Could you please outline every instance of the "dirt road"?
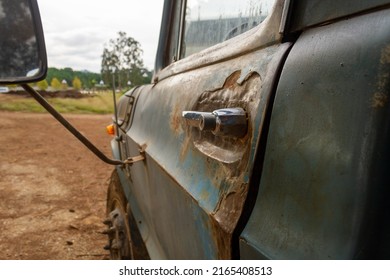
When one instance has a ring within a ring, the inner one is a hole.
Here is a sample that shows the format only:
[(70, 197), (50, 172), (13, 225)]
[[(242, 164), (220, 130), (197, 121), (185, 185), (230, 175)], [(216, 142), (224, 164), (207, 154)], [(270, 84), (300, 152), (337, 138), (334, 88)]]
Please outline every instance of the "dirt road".
[[(36, 114), (0, 112), (0, 259), (108, 259), (108, 253), (102, 249), (106, 242), (106, 236), (101, 234), (105, 212), (106, 190), (112, 167), (103, 163), (92, 154), (48, 114)], [(69, 115), (65, 117), (107, 154), (111, 156), (109, 145), (111, 139), (105, 132), (105, 127), (111, 122), (111, 116), (85, 115)]]

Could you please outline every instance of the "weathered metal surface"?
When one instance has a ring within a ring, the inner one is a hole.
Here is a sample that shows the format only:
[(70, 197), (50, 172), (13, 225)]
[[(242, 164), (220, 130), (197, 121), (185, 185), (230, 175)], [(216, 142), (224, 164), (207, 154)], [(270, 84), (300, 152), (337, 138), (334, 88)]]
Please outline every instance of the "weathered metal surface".
[(314, 259), (389, 258), (390, 209), (388, 205), (390, 176), (388, 171), (390, 160), (390, 108), (389, 104), (390, 82), (390, 10), (381, 11), (359, 16), (304, 32), (291, 50), (281, 76), (272, 114), (263, 171), (256, 203), (253, 213), (241, 236), (241, 256), (245, 258)]
[[(232, 234), (241, 213), (248, 189), (257, 144), (274, 81), (274, 74), (290, 45), (277, 42), (282, 5), (280, 1), (276, 13), (279, 17), (274, 16), (272, 24), (264, 25), (255, 47), (251, 37), (241, 37), (254, 48), (242, 56), (215, 61), (211, 53), (209, 61), (205, 55), (184, 59), (158, 74), (162, 79), (154, 85), (142, 87), (132, 111), (131, 122), (121, 144), (125, 152), (124, 157), (135, 154), (141, 145), (146, 144), (145, 161), (133, 165), (127, 170), (118, 168), (122, 182), (134, 216), (139, 223), (139, 228), (151, 258), (190, 259), (205, 259), (232, 258)], [(183, 110), (211, 111), (231, 107), (241, 107), (248, 113), (248, 131), (244, 138), (226, 137), (219, 136), (188, 127), (181, 116)], [(237, 51), (237, 45), (226, 46), (225, 55)]]
[[(144, 239), (154, 239), (154, 244), (164, 244), (159, 252), (150, 252), (151, 258), (231, 258), (231, 235), (241, 211), (245, 198), (259, 130), (265, 108), (270, 92), (272, 79), (268, 77), (277, 66), (288, 45), (282, 47), (276, 46), (257, 52), (235, 62), (238, 67), (248, 65), (250, 61), (262, 61), (261, 65), (254, 65), (252, 70), (263, 75), (265, 82), (260, 78), (260, 74), (252, 75), (252, 78), (228, 88), (220, 87), (220, 91), (214, 91), (213, 95), (226, 96), (218, 102), (218, 106), (227, 107), (237, 98), (246, 95), (240, 102), (244, 105), (250, 116), (250, 132), (245, 139), (221, 139), (210, 132), (200, 132), (196, 134), (182, 121), (177, 125), (171, 125), (181, 119), (181, 110), (215, 107), (211, 98), (206, 99), (204, 93), (211, 91), (204, 89), (195, 89), (193, 84), (202, 84), (206, 89), (209, 81), (201, 81), (217, 70), (221, 73), (221, 86), (229, 75), (231, 62), (199, 70), (190, 79), (186, 78), (189, 73), (160, 82), (140, 95), (134, 116), (134, 121), (127, 138), (128, 152), (133, 153), (140, 143), (147, 143), (145, 165), (136, 164), (131, 167), (132, 189), (134, 197), (130, 197), (131, 205), (138, 203), (146, 218), (142, 223), (148, 227), (149, 237)], [(150, 114), (154, 106), (163, 106), (164, 110)], [(178, 241), (178, 237), (187, 239)], [(208, 149), (213, 149), (211, 154)], [(177, 112), (176, 116), (171, 114)]]
[(321, 24), (324, 24), (330, 21), (333, 21), (339, 18), (358, 13), (390, 4), (390, 0), (360, 0), (338, 1), (336, 5), (334, 0), (294, 0), (292, 10), (291, 8), (292, 20), (289, 29), (291, 31), (306, 29), (310, 26)]

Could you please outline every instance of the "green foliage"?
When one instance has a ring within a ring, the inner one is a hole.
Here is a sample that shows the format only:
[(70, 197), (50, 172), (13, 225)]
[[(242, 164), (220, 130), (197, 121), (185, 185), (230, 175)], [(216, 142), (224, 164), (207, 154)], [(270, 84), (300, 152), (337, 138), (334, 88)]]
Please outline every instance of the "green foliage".
[(129, 82), (131, 86), (139, 85), (145, 83), (145, 77), (149, 77), (149, 73), (143, 66), (143, 61), (141, 57), (143, 52), (141, 48), (140, 43), (133, 38), (127, 36), (126, 32), (118, 32), (118, 38), (110, 40), (108, 46), (104, 48), (102, 56), (101, 74), (106, 84), (112, 86), (113, 78), (113, 74), (115, 79), (115, 85), (120, 88), (127, 87)]
[(74, 89), (79, 90), (82, 88), (82, 84), (81, 80), (77, 77), (75, 77), (72, 82), (72, 85)]
[(68, 85), (74, 84), (73, 83), (73, 81), (76, 76), (80, 79), (82, 87), (86, 88), (87, 89), (92, 89), (94, 85), (94, 82), (96, 85), (96, 81), (100, 82), (101, 78), (101, 74), (94, 73), (87, 71), (75, 71), (71, 68), (68, 67), (63, 69), (59, 69), (51, 67), (48, 70), (47, 76), (47, 80), (50, 81), (54, 78), (56, 78), (60, 80), (60, 81), (65, 80), (67, 81)]
[(47, 81), (45, 80), (44, 80), (37, 82), (36, 85), (39, 89), (40, 90), (47, 90), (48, 86), (49, 86)]
[(50, 85), (53, 89), (58, 90), (60, 90), (62, 85), (61, 86), (61, 82), (56, 78), (53, 78), (51, 81)]

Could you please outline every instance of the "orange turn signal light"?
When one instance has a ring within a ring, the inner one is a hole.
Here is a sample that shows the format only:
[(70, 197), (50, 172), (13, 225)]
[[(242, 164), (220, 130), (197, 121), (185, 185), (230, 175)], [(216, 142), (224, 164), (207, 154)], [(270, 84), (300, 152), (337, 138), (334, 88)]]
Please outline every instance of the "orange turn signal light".
[(114, 124), (110, 124), (112, 125), (108, 125), (106, 128), (108, 134), (114, 136), (115, 136), (115, 128)]

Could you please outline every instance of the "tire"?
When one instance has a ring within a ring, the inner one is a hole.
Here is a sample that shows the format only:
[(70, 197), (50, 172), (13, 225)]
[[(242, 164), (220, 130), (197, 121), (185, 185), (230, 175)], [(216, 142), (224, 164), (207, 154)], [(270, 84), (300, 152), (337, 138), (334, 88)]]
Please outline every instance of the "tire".
[(106, 209), (107, 219), (103, 222), (109, 227), (104, 233), (108, 235), (108, 245), (105, 246), (105, 249), (110, 250), (110, 257), (114, 260), (137, 259), (150, 259), (149, 255), (138, 228), (137, 223), (133, 216), (128, 202), (123, 190), (117, 171), (115, 169), (112, 173), (109, 184), (107, 194), (107, 200)]
[(104, 233), (108, 235), (108, 245), (104, 248), (110, 250), (111, 259), (116, 260), (134, 259), (131, 246), (131, 238), (129, 221), (127, 213), (127, 200), (120, 183), (118, 174), (116, 170), (114, 170), (111, 176), (108, 188), (106, 209), (107, 219), (103, 222), (109, 227)]

